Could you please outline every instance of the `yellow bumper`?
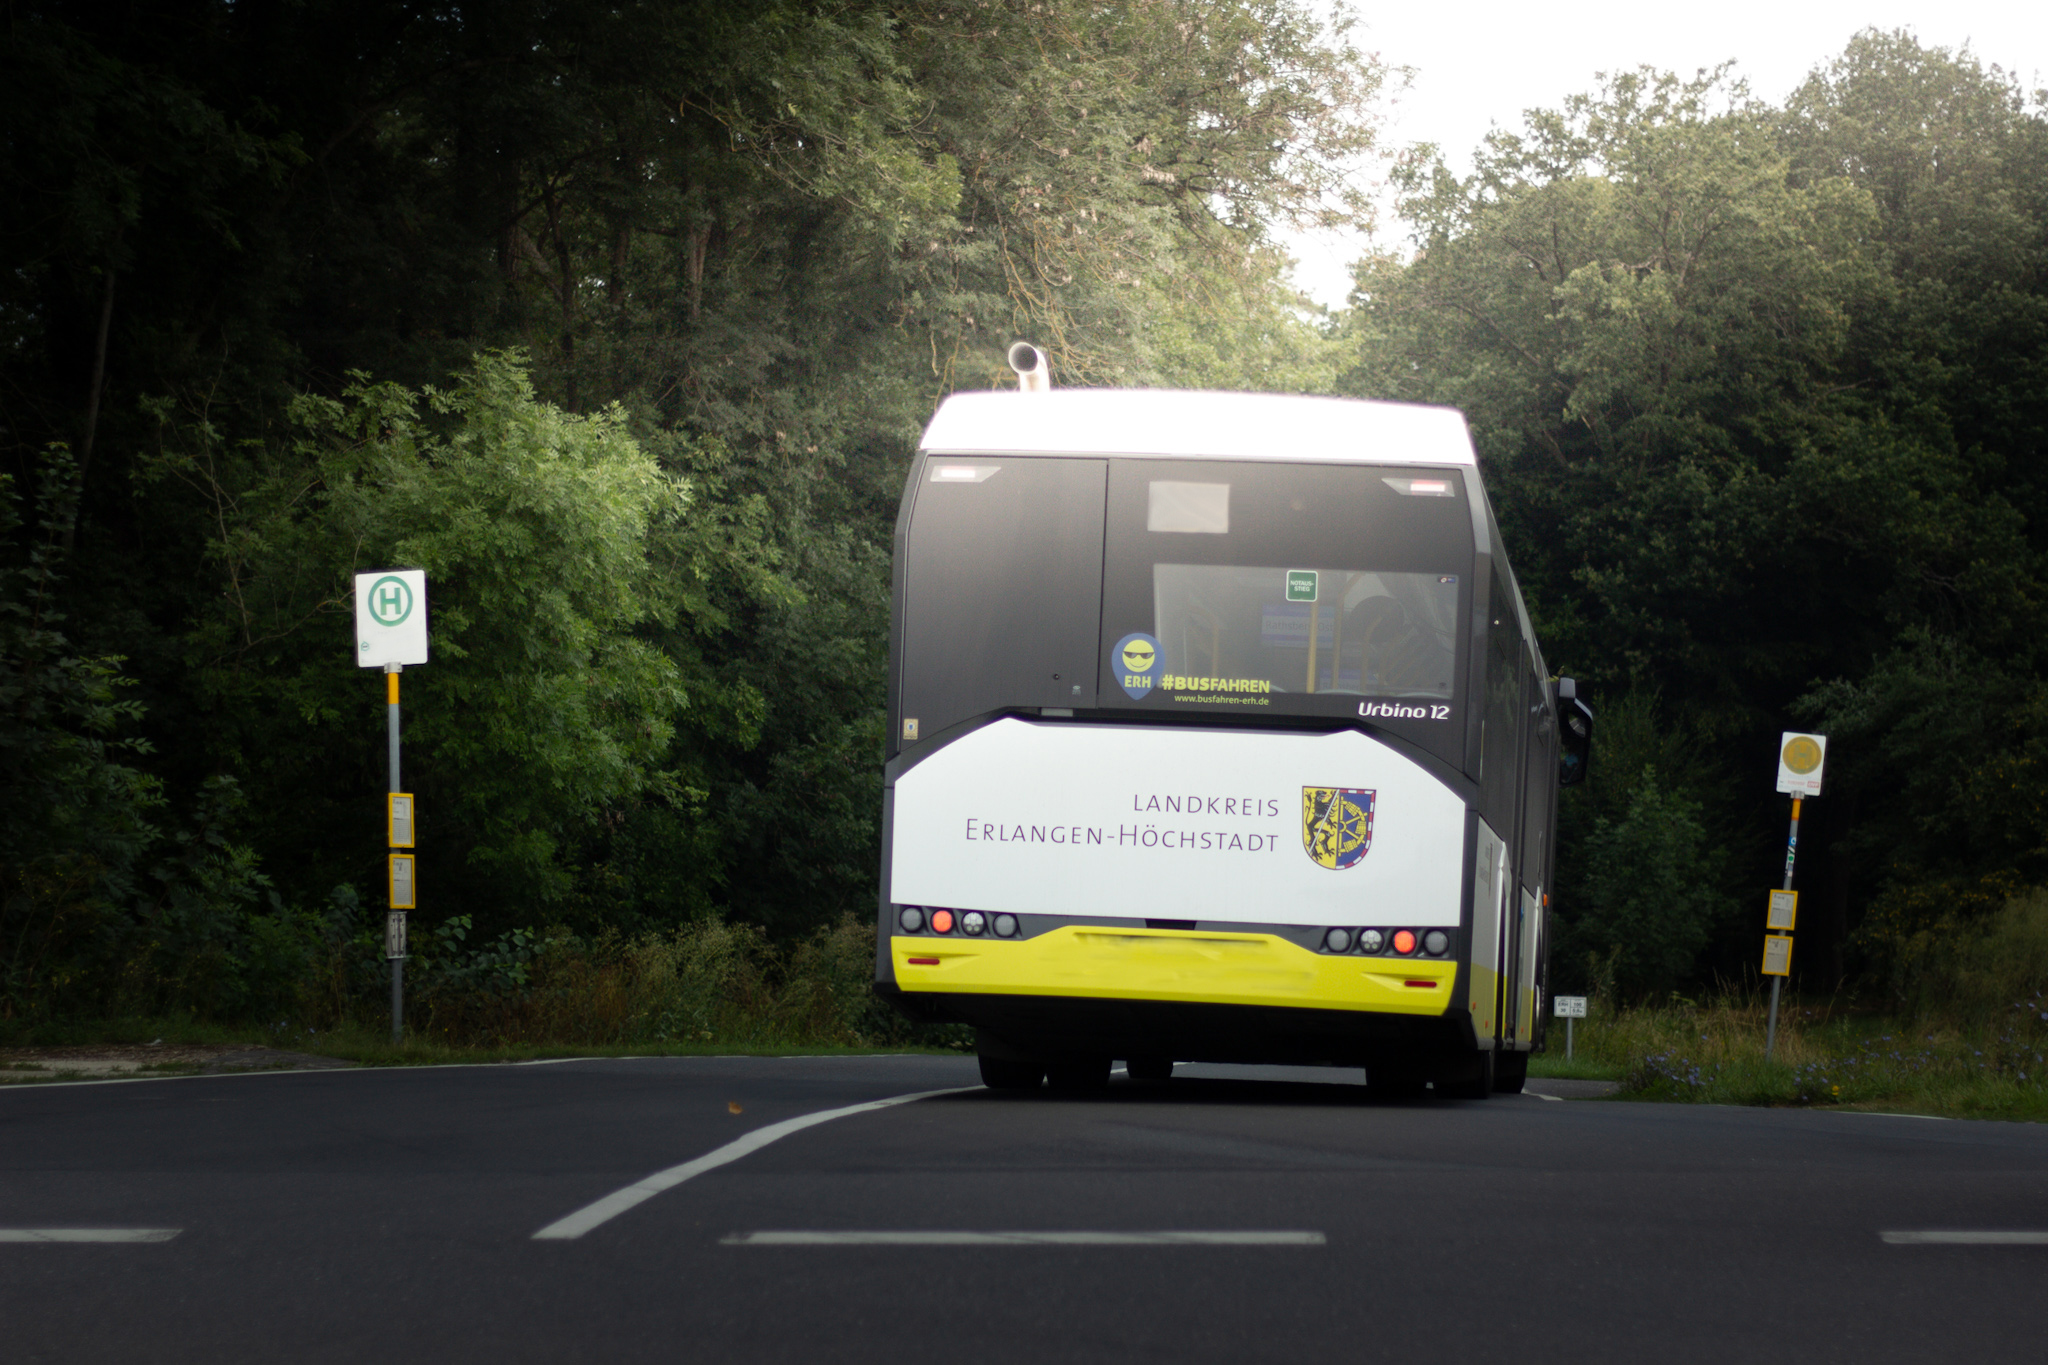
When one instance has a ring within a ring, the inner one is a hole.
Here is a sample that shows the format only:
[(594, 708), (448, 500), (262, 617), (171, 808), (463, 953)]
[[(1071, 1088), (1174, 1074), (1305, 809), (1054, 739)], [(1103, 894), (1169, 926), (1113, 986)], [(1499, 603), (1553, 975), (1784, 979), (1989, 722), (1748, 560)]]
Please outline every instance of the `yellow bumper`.
[(896, 936), (890, 940), (896, 983), (905, 992), (1050, 996), (1300, 1007), (1439, 1016), (1449, 1007), (1456, 963), (1318, 954), (1269, 934), (1066, 926), (1026, 940), (1007, 940)]

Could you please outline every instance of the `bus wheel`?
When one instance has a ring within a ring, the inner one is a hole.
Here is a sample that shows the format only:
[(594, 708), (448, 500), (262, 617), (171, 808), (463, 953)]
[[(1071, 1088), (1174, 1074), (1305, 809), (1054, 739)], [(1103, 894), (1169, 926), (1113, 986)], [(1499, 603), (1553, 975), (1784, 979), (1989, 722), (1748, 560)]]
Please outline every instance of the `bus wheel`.
[(1366, 1068), (1366, 1090), (1372, 1097), (1405, 1099), (1419, 1097), (1425, 1093), (1428, 1078), (1419, 1067), (1387, 1062)]
[(1050, 1086), (1056, 1090), (1070, 1092), (1096, 1091), (1107, 1087), (1112, 1064), (1110, 1058), (1068, 1057), (1047, 1063), (1046, 1072)]
[(1127, 1074), (1133, 1082), (1164, 1082), (1171, 1078), (1174, 1064), (1170, 1058), (1158, 1057), (1133, 1057), (1126, 1061)]
[(1513, 1094), (1522, 1092), (1526, 1082), (1530, 1054), (1526, 1052), (1503, 1052), (1496, 1058), (1493, 1086), (1495, 1093)]
[(1039, 1088), (1046, 1071), (1042, 1064), (1014, 1059), (981, 1055), (978, 1059), (981, 1078), (987, 1088), (1002, 1091), (1033, 1091)]
[(1495, 1092), (1497, 1053), (1491, 1049), (1460, 1056), (1437, 1073), (1434, 1084), (1438, 1093), (1447, 1097), (1463, 1099), (1485, 1099)]

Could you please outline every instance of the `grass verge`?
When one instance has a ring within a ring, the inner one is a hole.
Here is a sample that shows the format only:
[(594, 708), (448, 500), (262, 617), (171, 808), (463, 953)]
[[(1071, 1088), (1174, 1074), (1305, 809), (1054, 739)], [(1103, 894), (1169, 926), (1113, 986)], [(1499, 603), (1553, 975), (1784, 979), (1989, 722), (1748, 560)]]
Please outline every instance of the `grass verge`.
[[(1954, 1015), (1901, 1017), (1827, 1003), (1783, 1002), (1775, 1046), (1766, 1061), (1767, 997), (1754, 991), (1698, 1002), (1679, 998), (1664, 1006), (1615, 1009), (1598, 1000), (1575, 1030), (1575, 1057), (1568, 1063), (1557, 1050), (1535, 1059), (1531, 1074), (1620, 1080), (1616, 1099), (1892, 1111), (1959, 1118), (2048, 1121), (2048, 998), (2037, 995), (1973, 1017)], [(1551, 1046), (1561, 1050), (1559, 1031), (1553, 1027)]]

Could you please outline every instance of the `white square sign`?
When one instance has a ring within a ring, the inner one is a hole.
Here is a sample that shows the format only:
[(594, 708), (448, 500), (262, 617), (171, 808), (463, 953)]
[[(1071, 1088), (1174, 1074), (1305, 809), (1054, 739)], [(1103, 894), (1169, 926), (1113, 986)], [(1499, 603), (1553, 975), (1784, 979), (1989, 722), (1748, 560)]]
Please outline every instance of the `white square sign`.
[(426, 577), (424, 570), (387, 570), (355, 574), (356, 663), (360, 666), (382, 668), (389, 664), (412, 665), (428, 663)]
[(1799, 796), (1815, 796), (1820, 795), (1827, 739), (1825, 735), (1784, 732), (1781, 737), (1777, 792)]
[(1561, 1018), (1587, 1018), (1587, 1001), (1586, 997), (1564, 996), (1553, 997), (1554, 1017)]

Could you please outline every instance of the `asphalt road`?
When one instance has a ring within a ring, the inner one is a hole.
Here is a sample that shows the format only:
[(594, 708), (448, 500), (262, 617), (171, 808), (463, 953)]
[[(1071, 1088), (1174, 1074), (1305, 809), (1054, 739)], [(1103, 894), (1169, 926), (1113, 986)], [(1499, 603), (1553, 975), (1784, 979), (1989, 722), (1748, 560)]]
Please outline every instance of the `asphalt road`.
[[(821, 1122), (660, 1191), (574, 1237), (537, 1241), (533, 1234), (638, 1182), (784, 1120), (897, 1095), (976, 1084), (971, 1059), (895, 1058), (594, 1060), (567, 1064), (235, 1076), (0, 1089), (0, 1359), (24, 1361), (1167, 1361), (2038, 1361), (2048, 1354), (2048, 1245), (1896, 1245), (1884, 1232), (2048, 1230), (2048, 1127), (1862, 1115), (1540, 1100), (1372, 1102), (1354, 1085), (1300, 1083), (1284, 1074), (1190, 1067), (1164, 1087), (1117, 1084), (1099, 1097), (999, 1097), (976, 1088)], [(153, 1242), (20, 1241), (78, 1229), (152, 1229)], [(903, 1234), (949, 1234), (954, 1244), (904, 1244)], [(1053, 1234), (1052, 1240), (958, 1238), (999, 1233)]]

